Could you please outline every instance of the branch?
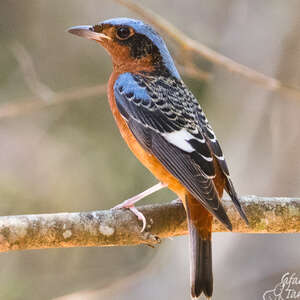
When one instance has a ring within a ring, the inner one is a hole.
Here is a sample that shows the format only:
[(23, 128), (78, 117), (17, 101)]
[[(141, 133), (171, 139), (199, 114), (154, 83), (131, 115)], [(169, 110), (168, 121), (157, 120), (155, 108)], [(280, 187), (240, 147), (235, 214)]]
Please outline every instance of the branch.
[(105, 84), (88, 87), (73, 88), (72, 90), (56, 93), (43, 83), (39, 79), (37, 72), (36, 72), (33, 60), (29, 53), (22, 44), (15, 40), (10, 47), (24, 75), (24, 79), (30, 89), (38, 98), (29, 98), (14, 100), (6, 104), (0, 106), (0, 119), (5, 118), (9, 118), (36, 111), (55, 105), (70, 101), (80, 100), (84, 98), (103, 94), (106, 90), (106, 86)]
[[(183, 235), (187, 233), (185, 210), (179, 201), (173, 203), (149, 205), (138, 208), (146, 216), (148, 223), (146, 231), (142, 233), (136, 217), (129, 210), (113, 210), (73, 213), (9, 216), (0, 217), (0, 252), (15, 250), (53, 248), (135, 245), (140, 244), (154, 245), (159, 243), (161, 238)], [(245, 225), (234, 208), (232, 202), (227, 198), (223, 201), (225, 209), (232, 221), (234, 232), (247, 233), (285, 233), (300, 232), (300, 198), (270, 198), (254, 196), (245, 196), (240, 199), (250, 222), (249, 228)], [(218, 221), (214, 220), (213, 232), (223, 232), (227, 230)]]
[(36, 72), (33, 60), (29, 53), (22, 44), (15, 40), (11, 45), (11, 49), (16, 59), (19, 64), (24, 76), (25, 81), (32, 92), (43, 100), (48, 101), (56, 95), (50, 88), (40, 81)]
[(185, 52), (190, 52), (194, 55), (200, 56), (215, 64), (223, 67), (229, 71), (243, 76), (256, 83), (261, 85), (270, 90), (277, 91), (300, 98), (300, 89), (286, 85), (276, 79), (259, 72), (237, 62), (213, 50), (201, 43), (192, 39), (186, 35), (171, 23), (153, 11), (145, 7), (130, 0), (114, 0), (139, 15), (148, 22), (152, 24), (157, 28), (167, 35)]
[(47, 99), (50, 101), (42, 101), (38, 98), (33, 98), (15, 101), (7, 104), (1, 105), (0, 110), (0, 119), (5, 118), (9, 118), (28, 113), (36, 111), (52, 106), (70, 101), (81, 100), (84, 98), (95, 96), (99, 96), (105, 93), (106, 89), (106, 84), (101, 84), (103, 85), (99, 85), (88, 87), (74, 88), (70, 90), (58, 93), (56, 93), (54, 97)]

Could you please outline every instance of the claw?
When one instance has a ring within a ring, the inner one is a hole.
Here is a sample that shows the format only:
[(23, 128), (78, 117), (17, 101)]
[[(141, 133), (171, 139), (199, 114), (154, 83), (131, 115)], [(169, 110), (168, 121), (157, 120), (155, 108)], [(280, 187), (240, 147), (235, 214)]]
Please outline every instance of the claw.
[(138, 220), (142, 221), (143, 222), (143, 226), (141, 232), (143, 232), (145, 230), (146, 226), (146, 219), (144, 215), (134, 206), (135, 203), (147, 196), (167, 186), (167, 185), (160, 182), (159, 183), (150, 188), (143, 192), (131, 198), (130, 198), (112, 208), (114, 209), (127, 208), (129, 209), (137, 216)]
[(142, 233), (145, 230), (147, 222), (145, 216), (134, 206), (130, 206), (132, 207), (127, 207), (137, 216), (138, 220), (142, 221), (143, 225), (141, 231)]
[(124, 205), (124, 204), (126, 201), (122, 203), (112, 208), (112, 209), (116, 209), (127, 208), (135, 215), (136, 215), (139, 221), (142, 221), (143, 225), (141, 231), (142, 233), (145, 230), (147, 222), (145, 216), (133, 205)]

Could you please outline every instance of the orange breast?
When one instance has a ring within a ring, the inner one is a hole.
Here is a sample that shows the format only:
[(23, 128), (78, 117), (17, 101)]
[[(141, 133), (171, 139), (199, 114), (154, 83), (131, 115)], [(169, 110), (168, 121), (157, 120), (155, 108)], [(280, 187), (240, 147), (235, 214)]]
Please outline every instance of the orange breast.
[(146, 168), (148, 168), (153, 175), (161, 182), (168, 185), (168, 188), (175, 192), (183, 200), (186, 192), (185, 187), (171, 174), (167, 171), (163, 165), (159, 162), (157, 158), (143, 148), (136, 139), (131, 132), (127, 125), (126, 121), (122, 118), (116, 105), (113, 87), (116, 80), (120, 73), (113, 72), (110, 78), (108, 86), (108, 97), (110, 106), (114, 117), (121, 134), (123, 138), (126, 142), (128, 146), (134, 154)]
[[(139, 143), (133, 135), (127, 125), (126, 121), (122, 118), (116, 105), (113, 87), (116, 80), (121, 73), (113, 72), (110, 78), (108, 85), (108, 93), (109, 103), (114, 117), (121, 134), (123, 138), (126, 142), (128, 146), (134, 154), (146, 168), (148, 168), (153, 175), (161, 182), (165, 184), (183, 200), (185, 199), (185, 196), (190, 194), (184, 186), (170, 173), (166, 169), (159, 161), (155, 156), (145, 150)], [(220, 198), (222, 197), (224, 187), (225, 183), (225, 178), (215, 160), (214, 163), (216, 172), (216, 176), (213, 180)]]

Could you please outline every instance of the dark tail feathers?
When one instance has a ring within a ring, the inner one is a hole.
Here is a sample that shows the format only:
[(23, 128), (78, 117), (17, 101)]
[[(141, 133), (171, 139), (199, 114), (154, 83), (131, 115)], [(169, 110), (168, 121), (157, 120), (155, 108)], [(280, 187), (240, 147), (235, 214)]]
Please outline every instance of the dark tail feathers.
[(248, 226), (249, 224), (249, 222), (245, 213), (242, 207), (241, 206), (240, 202), (239, 202), (237, 194), (234, 188), (231, 179), (227, 177), (225, 188), (227, 192), (231, 198), (235, 206), (243, 220), (245, 221)]
[(206, 240), (202, 239), (194, 225), (190, 220), (189, 223), (190, 249), (190, 270), (191, 290), (191, 294), (194, 299), (200, 296), (202, 291), (208, 298), (212, 296), (213, 288), (212, 259), (212, 255), (211, 240)]

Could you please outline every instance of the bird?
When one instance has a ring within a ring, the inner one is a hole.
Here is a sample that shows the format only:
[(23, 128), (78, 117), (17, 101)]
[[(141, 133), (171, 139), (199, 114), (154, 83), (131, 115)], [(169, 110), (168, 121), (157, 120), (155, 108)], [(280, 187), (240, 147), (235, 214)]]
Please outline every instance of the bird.
[[(217, 218), (228, 230), (232, 231), (232, 225), (222, 205), (221, 200), (224, 190), (228, 193), (242, 219), (248, 224), (246, 215), (240, 203), (231, 179), (226, 161), (216, 136), (198, 101), (182, 80), (164, 40), (151, 26), (140, 20), (122, 17), (109, 19), (93, 25), (74, 26), (68, 29), (70, 33), (95, 41), (103, 47), (111, 57), (113, 65), (113, 71), (108, 82), (107, 92), (110, 107), (122, 137), (138, 160), (159, 180), (159, 184), (153, 189), (167, 187), (175, 193), (181, 200), (186, 211), (189, 235), (190, 278), (191, 298), (198, 298), (203, 292), (207, 299), (212, 298), (213, 288), (212, 251), (211, 241), (213, 217)], [(129, 207), (140, 219), (145, 220), (141, 213), (134, 207), (134, 203), (142, 197), (138, 197), (126, 201), (118, 207)]]

